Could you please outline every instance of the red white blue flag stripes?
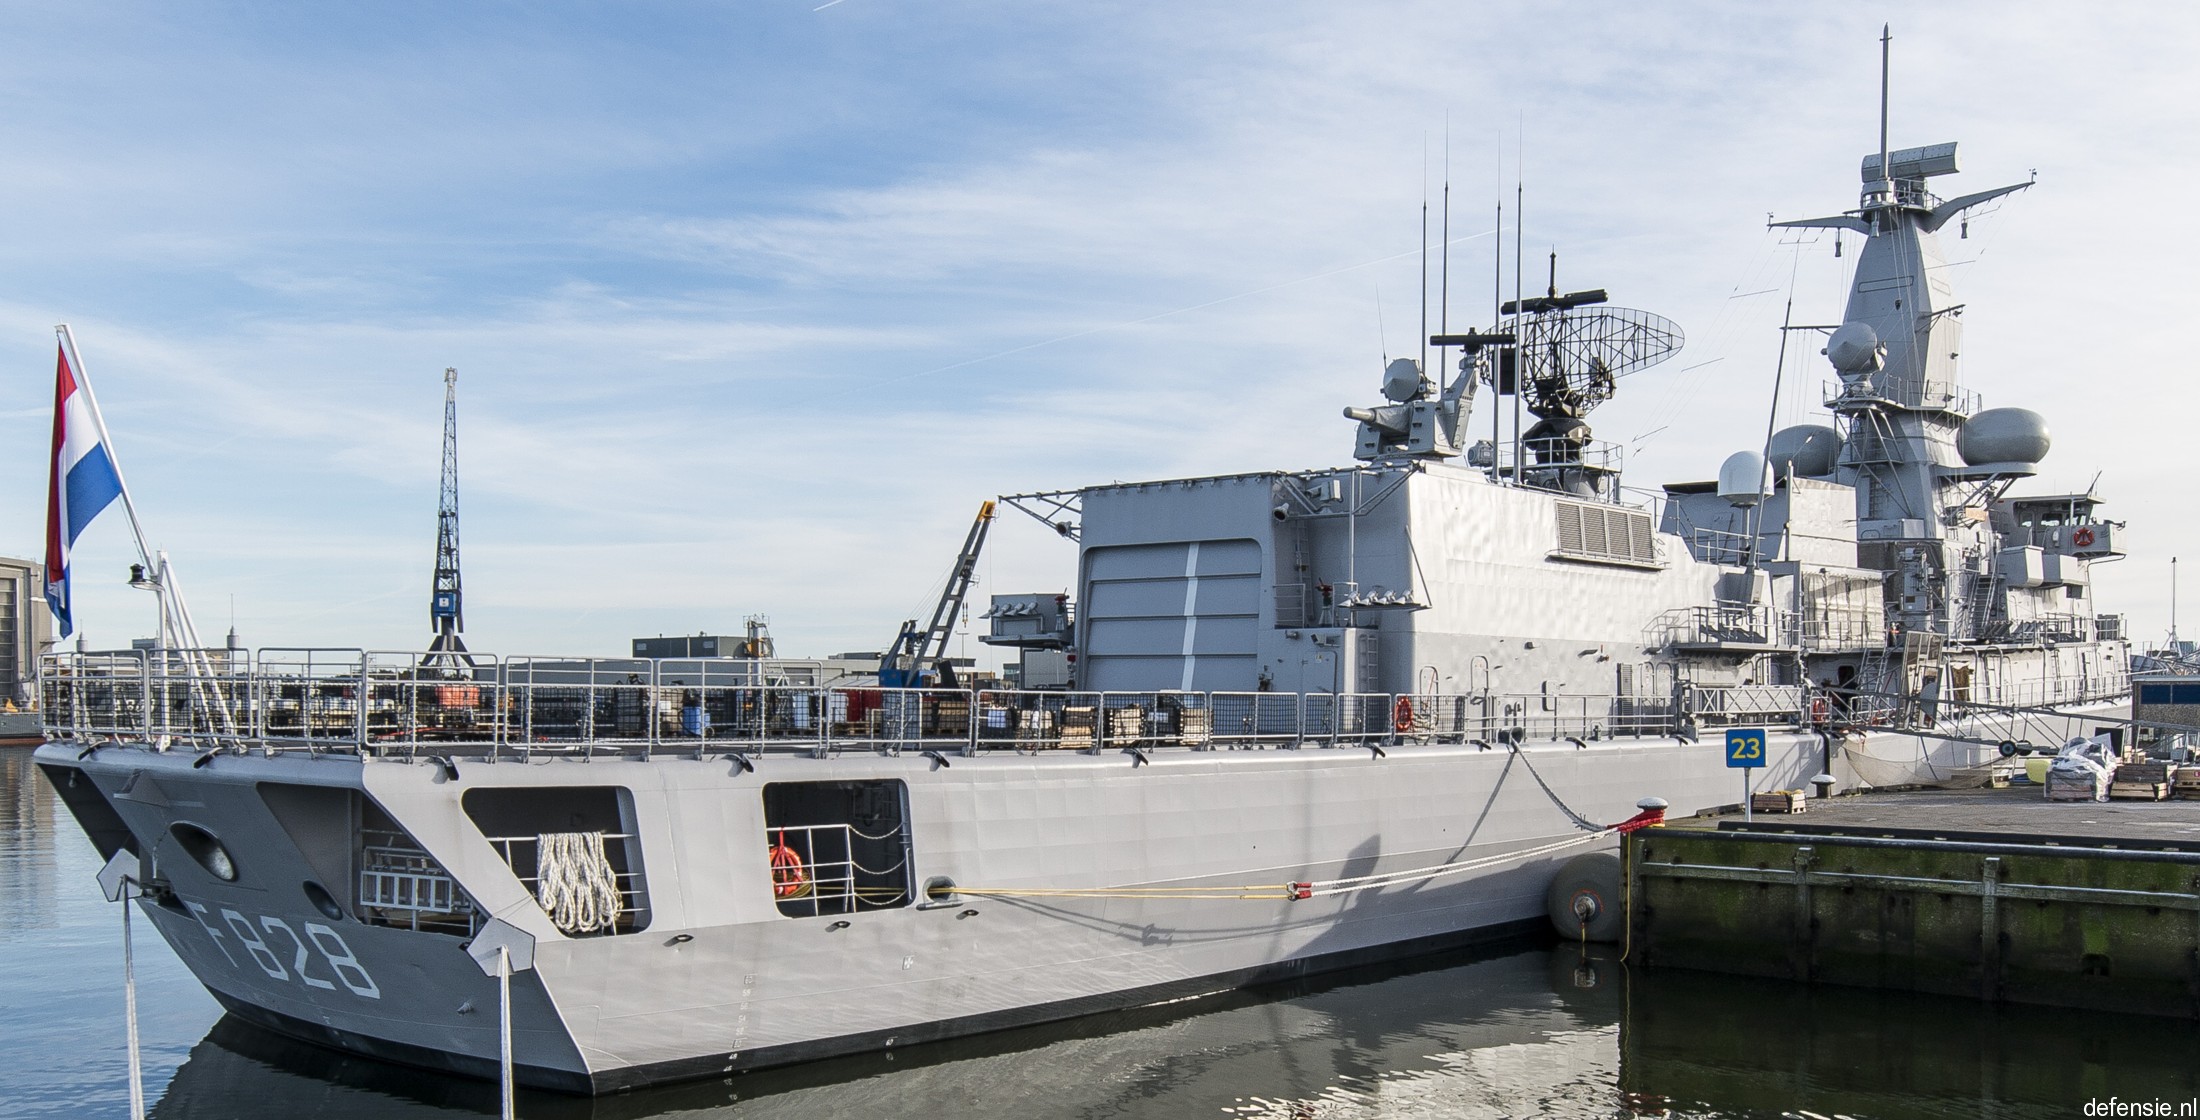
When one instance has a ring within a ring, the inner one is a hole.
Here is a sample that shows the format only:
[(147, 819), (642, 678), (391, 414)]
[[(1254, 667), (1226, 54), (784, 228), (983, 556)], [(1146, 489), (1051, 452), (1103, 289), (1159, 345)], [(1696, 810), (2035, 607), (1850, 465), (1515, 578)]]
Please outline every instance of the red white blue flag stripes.
[(45, 566), (45, 594), (63, 638), (74, 630), (70, 611), (69, 568), (71, 547), (90, 521), (123, 493), (121, 478), (104, 440), (104, 428), (91, 393), (72, 364), (67, 347), (58, 348)]

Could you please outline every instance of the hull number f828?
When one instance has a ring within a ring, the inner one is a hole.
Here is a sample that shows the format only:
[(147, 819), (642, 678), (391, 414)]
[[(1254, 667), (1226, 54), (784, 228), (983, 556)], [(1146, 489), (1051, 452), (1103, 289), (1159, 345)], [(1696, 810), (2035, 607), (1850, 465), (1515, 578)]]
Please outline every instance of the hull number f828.
[(303, 922), (303, 936), (281, 917), (250, 916), (226, 907), (219, 911), (219, 920), (202, 904), (184, 900), (184, 904), (232, 966), (243, 967), (228, 943), (234, 942), (265, 975), (274, 980), (299, 982), (309, 987), (333, 991), (340, 984), (359, 997), (380, 999), (380, 989), (337, 930), (317, 922)]

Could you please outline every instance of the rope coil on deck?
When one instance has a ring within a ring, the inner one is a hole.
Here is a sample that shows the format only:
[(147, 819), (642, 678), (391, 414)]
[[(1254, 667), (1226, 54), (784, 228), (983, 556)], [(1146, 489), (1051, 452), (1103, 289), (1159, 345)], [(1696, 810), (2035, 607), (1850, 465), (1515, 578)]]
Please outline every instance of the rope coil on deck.
[(537, 837), (537, 899), (555, 926), (565, 933), (593, 933), (612, 927), (623, 910), (623, 901), (615, 871), (604, 852), (604, 832), (543, 833)]

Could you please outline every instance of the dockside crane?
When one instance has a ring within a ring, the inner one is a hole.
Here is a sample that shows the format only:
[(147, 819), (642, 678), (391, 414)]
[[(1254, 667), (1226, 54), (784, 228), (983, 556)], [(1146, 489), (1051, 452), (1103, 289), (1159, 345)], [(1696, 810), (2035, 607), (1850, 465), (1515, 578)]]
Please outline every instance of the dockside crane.
[(892, 646), (882, 658), (879, 674), (880, 686), (888, 688), (920, 687), (928, 667), (936, 671), (940, 687), (959, 687), (945, 655), (954, 624), (974, 578), (976, 564), (996, 508), (994, 500), (982, 502), (928, 625), (920, 632), (916, 618), (904, 622)]
[(431, 601), (431, 620), (436, 631), (421, 665), (425, 668), (441, 668), (454, 671), (473, 668), (474, 662), (461, 637), (463, 625), (459, 538), (456, 407), (455, 392), (457, 372), (448, 366), (444, 372), (446, 390), (436, 556)]

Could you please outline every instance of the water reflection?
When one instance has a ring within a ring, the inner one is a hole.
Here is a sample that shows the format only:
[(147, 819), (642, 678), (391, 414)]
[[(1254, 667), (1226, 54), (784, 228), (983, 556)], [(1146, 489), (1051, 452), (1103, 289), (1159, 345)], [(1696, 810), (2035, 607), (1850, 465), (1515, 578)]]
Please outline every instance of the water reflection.
[(52, 790), (32, 774), (31, 752), (20, 748), (0, 749), (0, 900), (7, 902), (0, 910), (0, 942), (20, 938), (35, 930), (52, 930), (59, 922), (55, 852), (57, 799)]
[(1668, 1103), (1680, 1114), (1712, 1108), (1724, 1114), (1820, 1113), (1880, 1117), (2067, 1117), (2081, 1114), (2086, 1101), (2107, 1099), (2200, 1102), (2200, 1029), (2186, 1021), (2020, 1006), (1994, 1006), (1966, 1000), (1745, 979), (1676, 971), (1636, 971), (1630, 978), (1620, 1037), (1620, 1085), (1645, 1113)]
[[(27, 748), (0, 747), (0, 932), (0, 1114), (9, 1117), (120, 1117), (128, 1114), (119, 907), (104, 902), (94, 882), (101, 860), (34, 765)], [(218, 1006), (141, 921), (138, 964), (146, 1084), (154, 1095), (219, 1015)]]
[[(1571, 986), (1572, 964), (1545, 951), (1514, 948), (1492, 959), (1453, 958), (1439, 967), (1358, 972), (1257, 993), (1238, 993), (908, 1049), (587, 1100), (528, 1094), (520, 1108), (529, 1117), (600, 1120), (669, 1116), (746, 1118), (937, 1115), (975, 1118), (1404, 1116), (1614, 1112), (1618, 995), (1612, 988), (1554, 990), (1554, 974)], [(274, 1116), (458, 1116), (495, 1110), (494, 1093), (485, 1085), (408, 1071), (285, 1042), (250, 1027), (225, 1022), (195, 1048), (153, 1115), (162, 1118), (232, 1115), (255, 1106)]]

